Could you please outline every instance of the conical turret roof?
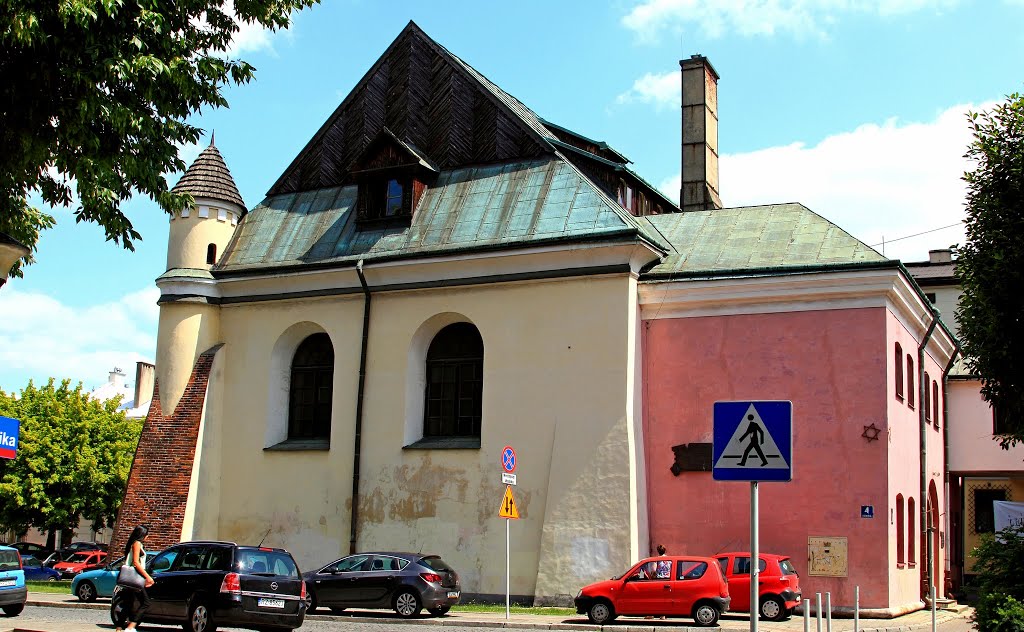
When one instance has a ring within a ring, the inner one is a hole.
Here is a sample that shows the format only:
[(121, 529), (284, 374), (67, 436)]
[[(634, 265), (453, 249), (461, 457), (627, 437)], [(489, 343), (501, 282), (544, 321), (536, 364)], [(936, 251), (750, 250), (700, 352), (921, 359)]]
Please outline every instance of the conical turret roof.
[(234, 203), (242, 207), (243, 211), (246, 207), (227, 166), (219, 151), (215, 146), (211, 137), (211, 144), (201, 152), (172, 189), (176, 193), (189, 193), (195, 197), (205, 197)]

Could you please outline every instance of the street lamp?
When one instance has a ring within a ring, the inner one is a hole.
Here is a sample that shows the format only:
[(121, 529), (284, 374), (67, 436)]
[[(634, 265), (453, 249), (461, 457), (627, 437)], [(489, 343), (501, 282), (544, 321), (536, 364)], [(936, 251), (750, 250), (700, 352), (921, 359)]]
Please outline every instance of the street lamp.
[(0, 287), (4, 284), (11, 269), (18, 260), (30, 254), (30, 249), (8, 235), (4, 233), (0, 232)]

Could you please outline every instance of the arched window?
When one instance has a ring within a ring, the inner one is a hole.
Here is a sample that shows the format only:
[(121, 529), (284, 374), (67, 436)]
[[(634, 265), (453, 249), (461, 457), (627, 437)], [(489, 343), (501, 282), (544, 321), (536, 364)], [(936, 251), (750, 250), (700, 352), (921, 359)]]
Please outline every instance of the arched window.
[(216, 263), (216, 251), (217, 249), (216, 244), (212, 243), (208, 245), (207, 252), (206, 263), (212, 265)]
[(933, 419), (936, 428), (938, 428), (940, 419), (939, 390), (937, 381), (932, 381), (932, 397)]
[(895, 391), (896, 397), (902, 401), (904, 397), (904, 386), (903, 363), (903, 354), (901, 345), (897, 342), (895, 345), (895, 358), (894, 362), (895, 378)]
[(923, 379), (923, 400), (922, 404), (924, 411), (926, 420), (930, 421), (932, 418), (931, 402), (930, 393), (930, 382), (931, 382), (929, 374), (925, 371)]
[(906, 377), (907, 391), (906, 395), (907, 399), (907, 404), (912, 410), (915, 405), (915, 397), (914, 386), (915, 382), (914, 375), (914, 363), (912, 357), (908, 354), (906, 358)]
[(916, 562), (916, 540), (917, 536), (915, 526), (915, 513), (916, 509), (913, 497), (909, 497), (907, 503), (907, 522), (908, 526), (907, 535), (907, 549), (908, 547), (907, 557), (908, 563), (913, 566)]
[(897, 564), (902, 565), (905, 563), (905, 516), (904, 497), (899, 493), (896, 498), (896, 520)]
[(479, 437), (481, 431), (483, 368), (483, 341), (476, 327), (469, 323), (461, 322), (446, 326), (436, 335), (431, 343), (426, 356), (426, 386), (424, 414), (424, 437)]
[(330, 439), (333, 386), (334, 351), (329, 335), (325, 333), (316, 333), (306, 338), (298, 347), (292, 360), (289, 402), (289, 416), (288, 439)]

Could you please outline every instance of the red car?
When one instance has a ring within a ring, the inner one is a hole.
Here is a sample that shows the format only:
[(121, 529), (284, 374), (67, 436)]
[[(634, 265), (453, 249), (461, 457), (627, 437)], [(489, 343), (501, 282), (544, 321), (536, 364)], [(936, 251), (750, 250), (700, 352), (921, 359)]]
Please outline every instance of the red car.
[(82, 572), (103, 566), (107, 556), (107, 552), (96, 550), (88, 550), (75, 553), (66, 560), (55, 564), (53, 568), (61, 573), (61, 577), (64, 579), (72, 578)]
[(607, 623), (619, 616), (647, 616), (692, 617), (699, 626), (711, 626), (717, 623), (721, 614), (728, 611), (730, 600), (728, 585), (715, 558), (680, 556), (662, 556), (641, 560), (623, 574), (612, 579), (591, 584), (583, 588), (575, 598), (577, 612), (588, 616), (591, 622), (599, 625)]
[[(760, 617), (769, 621), (779, 621), (790, 617), (794, 608), (801, 603), (802, 595), (799, 583), (799, 576), (788, 556), (772, 554), (759, 554), (759, 579)], [(739, 612), (750, 612), (750, 552), (732, 552), (718, 554), (716, 558), (727, 581), (732, 599), (732, 610)]]

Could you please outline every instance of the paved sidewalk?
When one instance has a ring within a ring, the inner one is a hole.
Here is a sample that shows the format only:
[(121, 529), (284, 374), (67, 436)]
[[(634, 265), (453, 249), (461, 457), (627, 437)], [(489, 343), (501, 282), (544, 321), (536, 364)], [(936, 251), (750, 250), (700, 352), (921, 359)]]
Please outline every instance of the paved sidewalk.
[[(617, 632), (680, 632), (700, 631), (705, 632), (710, 629), (694, 627), (691, 619), (652, 620), (624, 617), (603, 628), (590, 624), (582, 614), (566, 617), (546, 615), (512, 614), (506, 622), (504, 613), (483, 613), (454, 611), (442, 618), (422, 618), (411, 622), (442, 627), (481, 627), (544, 630), (607, 630)], [(922, 610), (893, 619), (860, 619), (859, 632), (894, 632), (927, 631), (931, 629), (931, 611)], [(18, 618), (0, 619), (0, 632), (98, 632), (97, 624), (45, 624), (27, 623), (19, 627)], [(71, 595), (30, 592), (27, 606), (109, 609), (109, 598), (87, 605)], [(376, 623), (401, 626), (402, 622), (381, 611), (355, 612), (343, 615), (318, 614), (307, 617), (307, 621), (340, 621)], [(763, 622), (758, 623), (759, 632), (801, 632), (805, 629), (803, 616), (795, 616), (787, 621), (775, 623)], [(731, 631), (749, 630), (749, 615), (736, 613), (723, 616), (717, 629)], [(969, 618), (974, 611), (966, 608), (963, 612), (937, 611), (936, 621), (939, 625), (953, 620)], [(853, 632), (854, 620), (833, 618), (831, 632)], [(817, 632), (817, 620), (811, 617), (809, 630)], [(827, 628), (824, 619), (820, 630), (825, 632)]]

